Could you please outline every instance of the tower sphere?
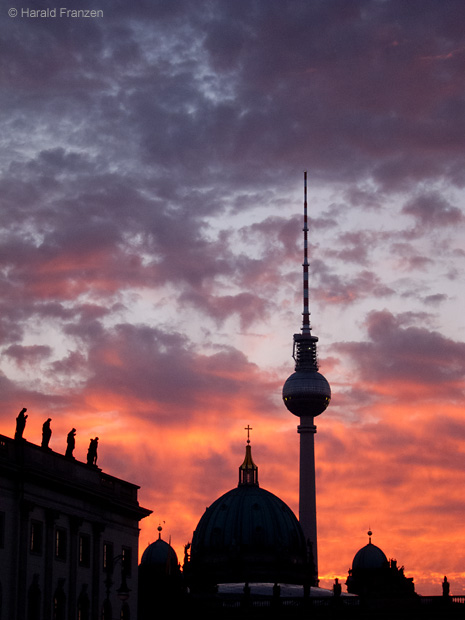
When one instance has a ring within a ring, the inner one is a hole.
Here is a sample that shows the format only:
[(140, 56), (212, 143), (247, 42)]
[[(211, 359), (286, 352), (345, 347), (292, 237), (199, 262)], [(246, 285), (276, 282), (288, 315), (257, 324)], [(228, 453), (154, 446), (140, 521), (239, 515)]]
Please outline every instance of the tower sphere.
[(323, 375), (316, 371), (302, 370), (297, 370), (291, 375), (290, 375), (284, 384), (282, 392), (283, 401), (289, 411), (299, 417), (314, 417), (319, 415), (324, 412), (329, 404), (331, 397), (331, 391), (329, 383)]

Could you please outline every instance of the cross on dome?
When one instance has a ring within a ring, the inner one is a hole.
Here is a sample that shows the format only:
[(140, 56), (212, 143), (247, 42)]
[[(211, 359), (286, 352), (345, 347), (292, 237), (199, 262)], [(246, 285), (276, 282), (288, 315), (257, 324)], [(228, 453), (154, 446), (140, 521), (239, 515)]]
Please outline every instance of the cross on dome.
[(252, 457), (250, 441), (250, 431), (254, 429), (249, 425), (243, 429), (247, 431), (247, 442), (244, 461), (239, 468), (239, 486), (245, 485), (250, 486), (258, 486), (258, 468), (254, 462)]

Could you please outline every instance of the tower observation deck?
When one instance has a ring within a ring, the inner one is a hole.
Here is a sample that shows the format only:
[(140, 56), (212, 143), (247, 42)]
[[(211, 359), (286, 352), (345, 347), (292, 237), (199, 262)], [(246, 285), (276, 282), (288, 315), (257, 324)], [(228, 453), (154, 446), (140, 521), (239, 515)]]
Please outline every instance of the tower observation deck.
[(300, 469), (299, 492), (299, 520), (307, 540), (310, 552), (313, 556), (313, 561), (318, 575), (317, 548), (316, 502), (314, 444), (315, 427), (314, 418), (325, 411), (331, 400), (331, 391), (328, 381), (318, 370), (317, 347), (318, 338), (311, 333), (309, 303), (308, 223), (307, 214), (307, 173), (304, 172), (304, 227), (303, 296), (303, 319), (301, 333), (293, 335), (293, 357), (295, 361), (295, 371), (288, 378), (284, 384), (282, 392), (283, 401), (289, 411), (301, 419), (297, 430), (300, 435)]

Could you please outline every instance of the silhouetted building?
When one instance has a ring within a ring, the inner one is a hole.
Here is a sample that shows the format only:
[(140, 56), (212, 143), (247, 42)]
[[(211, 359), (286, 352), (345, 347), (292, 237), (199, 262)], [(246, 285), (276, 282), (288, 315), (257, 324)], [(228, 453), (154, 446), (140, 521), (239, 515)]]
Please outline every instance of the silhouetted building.
[(395, 560), (388, 560), (383, 551), (371, 542), (372, 531), (368, 531), (369, 543), (358, 551), (355, 556), (346, 583), (348, 592), (362, 597), (400, 599), (415, 596), (413, 578), (407, 578), (404, 574), (404, 567), (399, 568)]
[(0, 620), (32, 620), (89, 619), (137, 618), (138, 545), (139, 521), (152, 512), (138, 505), (138, 486), (106, 474), (95, 465), (90, 466), (50, 450), (25, 441), (21, 432), (16, 440), (0, 435)]
[(158, 529), (159, 534), (157, 540), (148, 545), (143, 553), (139, 567), (139, 620), (153, 620), (156, 616), (169, 611), (173, 612), (177, 605), (184, 601), (184, 586), (179, 562), (175, 551), (172, 546), (161, 538), (161, 525)]
[(310, 586), (314, 579), (314, 567), (310, 561), (306, 541), (299, 523), (293, 512), (280, 498), (259, 486), (258, 469), (253, 461), (250, 444), (248, 439), (244, 461), (239, 468), (239, 485), (222, 496), (206, 509), (193, 534), (190, 556), (184, 566), (187, 581), (193, 591), (212, 590), (220, 583), (245, 583), (258, 582), (300, 584)]

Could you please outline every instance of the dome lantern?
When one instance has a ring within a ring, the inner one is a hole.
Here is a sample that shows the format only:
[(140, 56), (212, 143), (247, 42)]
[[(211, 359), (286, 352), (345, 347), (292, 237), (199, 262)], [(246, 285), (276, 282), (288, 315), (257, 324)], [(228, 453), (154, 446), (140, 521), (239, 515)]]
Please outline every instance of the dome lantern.
[(258, 486), (258, 468), (254, 462), (252, 456), (250, 442), (250, 431), (252, 429), (249, 425), (243, 430), (247, 430), (247, 439), (246, 452), (245, 457), (243, 462), (239, 468), (239, 485), (253, 485)]

